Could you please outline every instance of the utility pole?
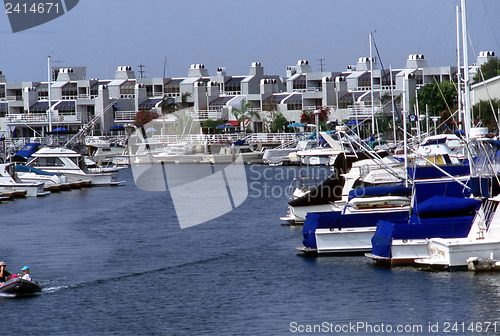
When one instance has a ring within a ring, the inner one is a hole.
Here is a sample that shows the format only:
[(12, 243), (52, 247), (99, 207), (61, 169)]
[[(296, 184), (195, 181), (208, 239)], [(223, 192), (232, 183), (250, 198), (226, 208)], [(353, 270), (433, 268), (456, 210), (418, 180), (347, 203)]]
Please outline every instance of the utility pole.
[(144, 69), (145, 66), (143, 64), (139, 64), (138, 66), (139, 68), (140, 78), (144, 78), (144, 74), (146, 71)]
[(324, 62), (325, 60), (324, 58), (320, 58), (318, 61), (320, 62), (320, 72), (323, 72), (324, 70), (324, 64), (325, 66)]
[(163, 77), (164, 78), (168, 77), (167, 76), (167, 57), (165, 56), (164, 62)]

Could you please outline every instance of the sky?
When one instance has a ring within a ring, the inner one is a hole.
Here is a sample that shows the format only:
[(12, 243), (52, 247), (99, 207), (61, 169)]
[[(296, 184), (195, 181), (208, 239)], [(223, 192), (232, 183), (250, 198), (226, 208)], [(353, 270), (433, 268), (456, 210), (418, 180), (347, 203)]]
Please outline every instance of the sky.
[[(456, 65), (456, 8), (460, 0), (311, 0), (307, 1), (291, 0), (81, 0), (75, 8), (57, 19), (23, 32), (12, 33), (6, 13), (0, 11), (0, 67), (9, 82), (20, 81), (47, 81), (47, 55), (51, 54), (54, 66), (87, 66), (87, 78), (114, 79), (116, 68), (123, 65), (132, 66), (138, 76), (138, 65), (143, 63), (146, 77), (163, 77), (165, 58), (168, 77), (186, 77), (190, 64), (203, 63), (212, 76), (218, 67), (225, 67), (229, 75), (247, 75), (251, 64), (256, 61), (262, 62), (266, 74), (285, 75), (286, 67), (295, 64), (302, 59), (307, 59), (315, 71), (319, 71), (322, 58), (325, 71), (344, 71), (348, 65), (356, 64), (358, 57), (369, 56), (369, 32), (373, 33), (384, 67), (403, 68), (409, 54), (424, 54), (429, 66)], [(500, 0), (467, 0), (471, 58), (484, 50), (491, 50), (500, 56)]]

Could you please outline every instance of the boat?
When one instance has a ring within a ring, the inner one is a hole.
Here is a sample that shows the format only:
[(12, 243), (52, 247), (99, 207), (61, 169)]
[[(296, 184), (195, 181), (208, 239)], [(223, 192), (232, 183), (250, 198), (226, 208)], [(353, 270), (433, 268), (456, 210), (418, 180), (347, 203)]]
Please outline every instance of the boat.
[(93, 186), (100, 186), (119, 185), (124, 182), (118, 181), (118, 170), (109, 169), (105, 170), (100, 169), (90, 170), (85, 163), (84, 157), (75, 151), (66, 148), (54, 147), (45, 147), (31, 155), (35, 158), (29, 162), (28, 165), (45, 171), (62, 174), (67, 177), (69, 182), (79, 182), (82, 184), (89, 184)]
[(15, 164), (15, 170), (18, 177), (22, 182), (44, 182), (44, 190), (52, 192), (57, 192), (63, 190), (69, 190), (71, 187), (70, 183), (67, 182), (67, 178), (60, 174), (56, 173), (48, 172), (32, 167), (20, 164)]
[(12, 163), (0, 164), (0, 190), (14, 191), (18, 190), (26, 192), (26, 196), (30, 197), (45, 196), (51, 193), (49, 191), (45, 191), (44, 182), (38, 181), (21, 181), (17, 175), (15, 168), (15, 163), (11, 162)]
[(302, 151), (313, 148), (317, 145), (315, 140), (295, 140), (290, 142), (282, 144), (274, 148), (265, 149), (262, 159), (263, 159), (263, 162), (273, 166), (285, 165), (298, 162), (299, 158), (296, 154), (298, 151)]
[(500, 255), (500, 212), (498, 208), (500, 201), (500, 196), (497, 196), (487, 199), (482, 205), (475, 217), (472, 225), (467, 237), (455, 239), (433, 238), (428, 240), (427, 246), (428, 257), (415, 259), (415, 263), (437, 268), (454, 269), (467, 268), (470, 258), (487, 259), (493, 259), (494, 256)]
[(242, 161), (246, 163), (259, 160), (263, 158), (263, 152), (256, 151), (249, 145), (238, 145), (234, 143), (228, 146), (221, 147), (219, 153), (215, 154), (207, 154), (203, 155), (199, 163), (222, 164), (229, 164), (233, 163), (236, 159), (236, 157), (241, 157)]
[(13, 296), (28, 296), (37, 294), (42, 292), (42, 288), (37, 282), (33, 281), (26, 280), (19, 277), (16, 277), (0, 284), (0, 294), (4, 295)]
[(482, 202), (472, 198), (464, 198), (435, 196), (416, 206), (408, 220), (392, 221), (379, 221), (375, 232), (371, 240), (372, 244), (372, 252), (364, 255), (380, 263), (392, 265), (414, 264), (414, 259), (429, 257), (427, 246), (428, 239), (437, 237), (444, 238), (457, 238), (466, 237), (471, 227), (475, 212)]

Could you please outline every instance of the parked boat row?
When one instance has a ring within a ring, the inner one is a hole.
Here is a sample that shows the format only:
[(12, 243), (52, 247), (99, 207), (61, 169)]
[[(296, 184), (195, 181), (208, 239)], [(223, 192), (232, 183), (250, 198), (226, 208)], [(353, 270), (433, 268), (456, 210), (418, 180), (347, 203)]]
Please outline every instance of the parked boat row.
[[(12, 162), (0, 164), (0, 192), (4, 200), (22, 197), (34, 197), (45, 196), (53, 192), (93, 186), (110, 186), (122, 184), (124, 182), (118, 180), (118, 171), (120, 168), (115, 167), (105, 168), (89, 166), (82, 155), (71, 149), (55, 147), (44, 147), (36, 151), (27, 154), (26, 163)], [(25, 146), (33, 149), (32, 143)], [(21, 150), (20, 155), (27, 150)]]
[[(500, 217), (498, 189), (498, 171), (500, 166), (497, 158), (500, 148), (498, 141), (479, 139), (468, 149), (474, 152), (474, 162), (469, 162), (463, 157), (453, 156), (445, 140), (448, 137), (436, 137), (431, 140), (425, 140), (404, 165), (392, 164), (390, 159), (376, 160), (379, 167), (369, 166), (375, 162), (366, 159), (354, 162), (348, 172), (329, 177), (324, 183), (316, 187), (316, 191), (332, 181), (342, 186), (342, 194), (335, 200), (323, 204), (323, 209), (318, 210), (317, 200), (306, 192), (289, 203), (289, 212), (297, 218), (297, 200), (303, 199), (302, 211), (306, 211), (303, 233), (303, 246), (296, 248), (304, 253), (325, 254), (351, 253), (364, 254), (377, 262), (392, 265), (412, 264), (444, 268), (468, 268), (475, 271), (500, 269), (500, 264), (493, 258), (500, 255)], [(357, 167), (358, 162), (369, 171), (363, 175)], [(288, 215), (285, 220), (292, 220)]]

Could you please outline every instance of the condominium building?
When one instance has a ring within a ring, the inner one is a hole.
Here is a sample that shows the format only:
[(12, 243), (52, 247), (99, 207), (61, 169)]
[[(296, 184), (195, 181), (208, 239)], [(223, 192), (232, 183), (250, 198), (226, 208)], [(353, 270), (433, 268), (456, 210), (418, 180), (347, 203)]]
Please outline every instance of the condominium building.
[[(263, 131), (273, 114), (281, 113), (291, 122), (300, 121), (303, 112), (325, 107), (330, 107), (330, 120), (361, 120), (375, 114), (390, 115), (396, 110), (407, 108), (419, 88), (428, 83), (457, 79), (457, 66), (429, 67), (424, 55), (409, 55), (404, 69), (383, 69), (376, 58), (361, 57), (355, 65), (349, 65), (345, 70), (334, 72), (327, 71), (315, 72), (307, 60), (299, 60), (296, 65), (286, 67), (286, 76), (266, 75), (262, 64), (258, 61), (251, 64), (248, 75), (229, 75), (224, 67), (220, 67), (211, 75), (203, 64), (194, 64), (189, 67), (186, 78), (137, 78), (131, 66), (119, 66), (113, 79), (86, 79), (86, 67), (53, 68), (53, 81), (49, 82), (9, 82), (4, 74), (0, 73), (0, 129), (9, 136), (30, 137), (43, 135), (51, 128), (63, 127), (76, 131), (89, 122), (94, 122), (96, 132), (106, 134), (113, 125), (134, 123), (136, 112), (147, 110), (165, 113), (165, 105), (190, 107), (190, 116), (201, 122), (210, 119), (238, 124), (232, 111), (241, 106), (243, 99), (250, 104), (250, 109), (257, 112), (249, 123), (254, 131)], [(49, 95), (52, 108), (49, 113)]]

